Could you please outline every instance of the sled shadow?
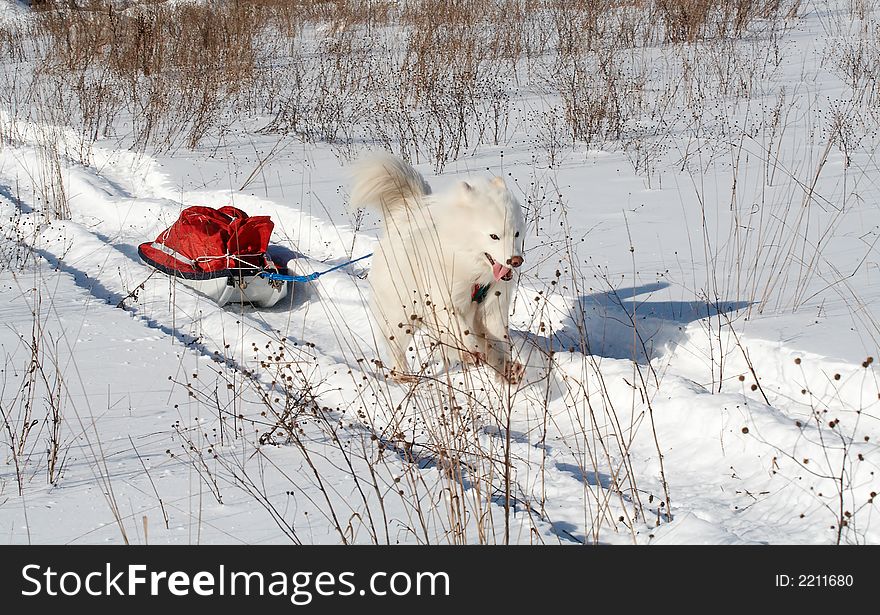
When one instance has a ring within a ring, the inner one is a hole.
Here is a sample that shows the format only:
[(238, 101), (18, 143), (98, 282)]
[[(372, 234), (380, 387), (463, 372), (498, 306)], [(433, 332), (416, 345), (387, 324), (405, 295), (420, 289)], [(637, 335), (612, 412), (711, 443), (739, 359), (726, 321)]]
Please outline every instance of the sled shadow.
[[(342, 259), (323, 262), (316, 261), (303, 254), (284, 246), (274, 244), (269, 246), (268, 252), (273, 261), (280, 268), (284, 269), (284, 273), (295, 275), (306, 275), (317, 271), (322, 272), (346, 260)], [(316, 281), (311, 282), (288, 282), (288, 296), (271, 308), (260, 308), (260, 311), (275, 312), (293, 311), (310, 302), (320, 300), (320, 294), (316, 289)], [(337, 271), (330, 275), (351, 275), (350, 271)], [(290, 266), (292, 261), (294, 265)]]
[(275, 244), (270, 244), (267, 251), (274, 262), (280, 266), (284, 265), (292, 260), (303, 259), (307, 257), (303, 254), (284, 246)]
[[(657, 282), (629, 288), (580, 296), (560, 329), (549, 336), (520, 331), (527, 344), (534, 344), (539, 350), (559, 352), (578, 352), (588, 355), (647, 363), (671, 350), (684, 339), (686, 326), (692, 322), (743, 309), (751, 304), (746, 301), (650, 301), (649, 294), (667, 288), (669, 283)], [(637, 299), (640, 295), (649, 295), (643, 300)]]

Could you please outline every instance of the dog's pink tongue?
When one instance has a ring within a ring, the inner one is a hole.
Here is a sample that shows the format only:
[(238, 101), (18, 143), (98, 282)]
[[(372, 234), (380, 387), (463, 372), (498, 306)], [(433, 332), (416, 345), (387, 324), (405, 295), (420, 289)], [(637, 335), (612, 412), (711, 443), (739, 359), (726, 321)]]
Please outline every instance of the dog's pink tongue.
[(496, 262), (494, 263), (492, 268), (494, 277), (496, 282), (500, 280), (511, 271), (511, 269)]

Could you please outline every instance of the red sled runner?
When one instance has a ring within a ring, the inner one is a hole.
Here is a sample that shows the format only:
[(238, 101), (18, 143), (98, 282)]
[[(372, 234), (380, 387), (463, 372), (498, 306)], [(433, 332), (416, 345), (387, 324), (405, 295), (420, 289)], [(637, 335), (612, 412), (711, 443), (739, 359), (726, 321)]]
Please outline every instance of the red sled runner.
[(274, 225), (268, 216), (249, 216), (244, 211), (228, 206), (217, 209), (201, 206), (194, 206), (183, 210), (175, 223), (159, 235), (155, 241), (141, 244), (137, 251), (144, 262), (158, 270), (177, 279), (212, 299), (220, 306), (230, 302), (251, 303), (260, 307), (271, 307), (287, 295), (287, 284), (276, 278), (282, 277), (267, 253), (269, 241)]

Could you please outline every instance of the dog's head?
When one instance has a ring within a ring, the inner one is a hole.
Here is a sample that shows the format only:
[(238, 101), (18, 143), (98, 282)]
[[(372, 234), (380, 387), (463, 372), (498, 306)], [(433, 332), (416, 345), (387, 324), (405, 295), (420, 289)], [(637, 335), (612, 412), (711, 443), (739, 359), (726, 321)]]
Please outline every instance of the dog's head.
[(485, 271), (480, 277), (484, 282), (512, 280), (513, 269), (522, 265), (524, 258), (525, 225), (520, 204), (499, 176), (491, 180), (468, 181), (460, 184), (460, 205), (467, 210), (461, 219), (461, 236), (466, 242), (456, 242), (457, 245), (465, 245), (466, 249)]

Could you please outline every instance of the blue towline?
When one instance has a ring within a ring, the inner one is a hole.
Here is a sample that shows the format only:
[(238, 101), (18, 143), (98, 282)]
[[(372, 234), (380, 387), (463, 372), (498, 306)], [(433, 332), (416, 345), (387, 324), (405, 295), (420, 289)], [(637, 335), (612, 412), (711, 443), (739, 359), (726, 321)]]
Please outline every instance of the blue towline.
[(270, 280), (281, 281), (304, 282), (310, 282), (315, 280), (324, 275), (370, 257), (374, 254), (370, 253), (358, 258), (342, 263), (324, 271), (311, 273), (304, 275), (290, 275), (263, 271), (256, 275)]

